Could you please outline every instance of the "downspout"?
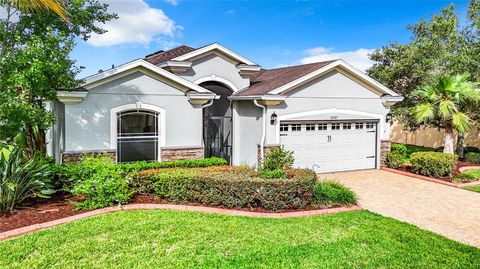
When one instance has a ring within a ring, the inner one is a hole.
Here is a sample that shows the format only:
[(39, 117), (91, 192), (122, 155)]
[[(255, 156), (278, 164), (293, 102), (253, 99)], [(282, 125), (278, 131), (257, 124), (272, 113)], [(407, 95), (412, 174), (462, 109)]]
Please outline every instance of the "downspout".
[(264, 148), (266, 133), (266, 117), (267, 115), (266, 106), (260, 105), (256, 99), (252, 101), (253, 102), (255, 106), (262, 108), (262, 116), (263, 120), (262, 129), (262, 136), (260, 144), (260, 164), (263, 168), (264, 160)]

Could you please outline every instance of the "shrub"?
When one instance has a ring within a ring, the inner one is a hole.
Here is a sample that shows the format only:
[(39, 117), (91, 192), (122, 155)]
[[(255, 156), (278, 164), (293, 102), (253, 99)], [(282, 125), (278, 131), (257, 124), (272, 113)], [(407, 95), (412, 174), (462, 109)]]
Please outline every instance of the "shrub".
[(410, 158), (412, 166), (412, 171), (423, 175), (436, 178), (449, 177), (454, 169), (458, 156), (454, 154), (443, 153), (439, 152), (418, 152), (412, 154)]
[(155, 183), (155, 191), (158, 197), (168, 199), (173, 201), (194, 202), (215, 206), (235, 207), (239, 208), (246, 207), (262, 207), (271, 210), (276, 210), (294, 208), (303, 208), (307, 206), (311, 203), (312, 193), (316, 180), (316, 175), (313, 171), (296, 169), (287, 171), (289, 178), (274, 180), (252, 177), (244, 173), (237, 173), (235, 168), (231, 171), (215, 172), (211, 172), (199, 170), (194, 170), (177, 169), (159, 173), (155, 175), (151, 175), (152, 179)]
[(326, 206), (337, 205), (349, 205), (357, 203), (357, 197), (355, 193), (346, 187), (342, 184), (336, 181), (332, 180), (326, 180), (317, 183), (314, 188), (313, 195), (313, 204)]
[(480, 153), (480, 149), (476, 147), (472, 146), (466, 146), (468, 147), (464, 147), (464, 153), (474, 152), (475, 153)]
[(287, 173), (280, 169), (272, 170), (262, 169), (258, 171), (259, 175), (260, 178), (271, 179), (278, 179), (285, 178), (287, 177)]
[(18, 148), (15, 148), (8, 152), (9, 157), (4, 151), (0, 155), (0, 212), (10, 210), (28, 198), (35, 197), (47, 198), (55, 192), (52, 184), (50, 178), (51, 173), (49, 169), (49, 165), (46, 161), (39, 157), (26, 160), (23, 155), (22, 150)]
[(293, 165), (294, 159), (293, 153), (294, 152), (285, 150), (283, 146), (279, 146), (281, 147), (275, 147), (270, 150), (266, 156), (263, 168), (267, 170), (276, 170), (289, 168)]
[(229, 164), (225, 159), (216, 157), (212, 157), (210, 158), (199, 159), (189, 160), (182, 160), (162, 162), (147, 162), (143, 161), (132, 163), (117, 164), (121, 167), (121, 169), (127, 172), (131, 172), (143, 170), (153, 169), (168, 168), (172, 168), (176, 167), (181, 168), (207, 167), (216, 166), (223, 166)]
[(386, 161), (386, 165), (391, 168), (397, 169), (403, 166), (404, 161), (404, 157), (401, 155), (395, 152), (388, 152), (387, 154)]
[(83, 197), (82, 201), (76, 203), (76, 209), (94, 209), (121, 204), (127, 203), (132, 194), (128, 186), (129, 181), (126, 173), (122, 170), (120, 166), (116, 165), (110, 160), (108, 156), (92, 157), (86, 157), (83, 158), (80, 164), (64, 166), (63, 172), (64, 189), (77, 196)]
[(403, 158), (406, 158), (407, 156), (407, 147), (403, 144), (392, 143), (391, 146), (391, 151), (389, 152), (399, 155)]
[(473, 152), (469, 152), (465, 154), (465, 160), (468, 162), (476, 164), (480, 164), (480, 153)]

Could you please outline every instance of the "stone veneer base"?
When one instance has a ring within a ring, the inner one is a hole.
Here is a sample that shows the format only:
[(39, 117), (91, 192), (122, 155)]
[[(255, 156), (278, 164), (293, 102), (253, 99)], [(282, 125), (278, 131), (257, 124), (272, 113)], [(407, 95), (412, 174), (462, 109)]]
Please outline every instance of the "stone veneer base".
[(111, 160), (115, 162), (116, 160), (116, 150), (106, 149), (104, 150), (95, 150), (75, 151), (67, 151), (62, 153), (62, 163), (76, 163), (81, 161), (81, 160), (84, 155), (91, 155), (95, 156), (104, 155), (108, 155)]
[(204, 147), (202, 146), (194, 146), (190, 147), (186, 146), (188, 147), (165, 147), (161, 148), (161, 161), (173, 161), (177, 160), (196, 159), (202, 159), (204, 156)]
[(117, 206), (100, 209), (60, 219), (39, 224), (32, 225), (0, 233), (0, 241), (12, 238), (43, 229), (52, 227), (74, 221), (99, 215), (109, 213), (125, 210), (141, 210), (158, 209), (169, 210), (188, 211), (221, 214), (235, 216), (241, 216), (261, 218), (292, 218), (331, 214), (358, 210), (362, 208), (356, 205), (348, 207), (342, 207), (332, 208), (313, 210), (282, 213), (264, 213), (243, 211), (201, 206), (180, 205), (172, 204), (131, 204), (129, 205)]

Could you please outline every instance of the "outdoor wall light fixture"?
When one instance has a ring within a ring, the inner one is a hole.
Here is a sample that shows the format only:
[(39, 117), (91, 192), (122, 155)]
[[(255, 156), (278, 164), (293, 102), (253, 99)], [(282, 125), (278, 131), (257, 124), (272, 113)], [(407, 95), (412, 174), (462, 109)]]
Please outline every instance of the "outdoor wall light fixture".
[(392, 114), (390, 113), (389, 112), (386, 116), (386, 123), (388, 123), (392, 121)]
[(271, 116), (271, 125), (274, 125), (276, 122), (278, 117), (276, 113), (275, 114), (275, 110), (274, 112)]

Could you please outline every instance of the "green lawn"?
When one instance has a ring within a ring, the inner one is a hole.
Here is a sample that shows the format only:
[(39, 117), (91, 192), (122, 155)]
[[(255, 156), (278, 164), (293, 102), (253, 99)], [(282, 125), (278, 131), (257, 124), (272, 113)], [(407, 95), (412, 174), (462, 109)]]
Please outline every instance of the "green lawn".
[(458, 183), (462, 183), (476, 181), (480, 178), (480, 169), (476, 169), (474, 170), (468, 170), (461, 173), (454, 179), (453, 178), (453, 182)]
[(405, 158), (405, 162), (410, 162), (410, 157), (412, 153), (419, 152), (431, 151), (435, 151), (435, 149), (433, 148), (419, 146), (411, 145), (405, 145), (407, 149), (407, 157)]
[(479, 192), (480, 194), (480, 185), (476, 185), (478, 186), (464, 187), (464, 189), (476, 192)]
[(480, 249), (461, 244), (401, 222), (365, 211), (350, 212), (316, 217), (281, 219), (266, 219), (228, 216), (187, 212), (159, 211), (125, 211), (83, 220), (0, 243), (0, 268), (273, 268), (476, 268), (480, 267)]

